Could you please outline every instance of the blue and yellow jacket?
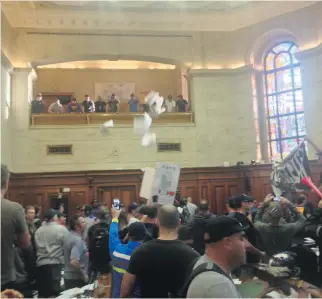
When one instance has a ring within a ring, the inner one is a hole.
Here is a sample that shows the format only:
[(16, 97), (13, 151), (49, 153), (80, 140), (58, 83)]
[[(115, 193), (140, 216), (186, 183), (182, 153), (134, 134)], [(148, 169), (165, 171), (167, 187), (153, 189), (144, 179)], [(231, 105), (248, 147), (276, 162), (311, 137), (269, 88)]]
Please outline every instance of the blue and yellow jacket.
[[(112, 294), (112, 298), (120, 298), (120, 292), (123, 276), (127, 269), (130, 261), (131, 254), (137, 247), (141, 245), (141, 242), (129, 241), (128, 244), (122, 244), (119, 238), (118, 234), (119, 230), (118, 219), (114, 218), (110, 226), (109, 239), (109, 245), (110, 255), (112, 260), (113, 272), (113, 281)], [(136, 287), (132, 297), (136, 298), (140, 298), (140, 292), (138, 287)]]

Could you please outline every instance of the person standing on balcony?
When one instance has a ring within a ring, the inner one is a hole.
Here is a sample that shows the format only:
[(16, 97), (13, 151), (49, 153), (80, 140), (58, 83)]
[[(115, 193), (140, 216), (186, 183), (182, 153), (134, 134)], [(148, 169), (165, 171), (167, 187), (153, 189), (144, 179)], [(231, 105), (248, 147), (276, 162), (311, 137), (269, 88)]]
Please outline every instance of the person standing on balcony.
[(132, 113), (134, 113), (138, 112), (139, 105), (139, 101), (137, 97), (136, 97), (134, 93), (132, 93), (130, 97), (130, 100), (128, 102), (129, 107), (129, 111)]
[(42, 98), (42, 94), (40, 93), (38, 93), (37, 96), (37, 98), (31, 102), (31, 113), (34, 114), (38, 114), (43, 113), (44, 107), (44, 102)]
[(49, 106), (48, 111), (50, 113), (64, 113), (64, 109), (62, 104), (60, 103), (60, 99), (57, 97), (55, 102), (54, 102)]
[(184, 99), (182, 95), (178, 95), (178, 98), (176, 102), (176, 108), (177, 112), (187, 112), (188, 110), (188, 101)]
[(118, 113), (119, 111), (119, 106), (120, 102), (116, 97), (114, 93), (113, 93), (110, 98), (108, 102), (109, 112), (112, 113)]
[(85, 113), (91, 113), (95, 112), (95, 104), (91, 99), (89, 95), (85, 95), (85, 99), (82, 104), (84, 108), (85, 109), (83, 109)]
[(67, 105), (67, 112), (70, 113), (81, 113), (83, 112), (80, 104), (78, 104), (76, 98), (72, 98), (71, 102)]

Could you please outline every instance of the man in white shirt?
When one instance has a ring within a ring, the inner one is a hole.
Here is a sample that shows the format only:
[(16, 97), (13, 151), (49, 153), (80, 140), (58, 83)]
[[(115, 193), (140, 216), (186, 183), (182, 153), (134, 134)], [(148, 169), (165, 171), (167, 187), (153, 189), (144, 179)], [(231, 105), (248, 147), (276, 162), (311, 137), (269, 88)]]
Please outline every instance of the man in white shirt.
[(64, 113), (64, 109), (62, 104), (60, 102), (59, 98), (56, 98), (56, 101), (52, 103), (49, 107), (48, 112), (51, 113)]
[(177, 103), (173, 100), (171, 95), (169, 95), (167, 100), (165, 100), (165, 104), (166, 112), (175, 112), (176, 104)]
[[(237, 268), (246, 262), (246, 250), (247, 242), (244, 238), (244, 228), (235, 218), (224, 216), (219, 216), (210, 219), (207, 223), (205, 232), (204, 240), (206, 244), (206, 254), (199, 259), (195, 265), (192, 275), (197, 272), (200, 272), (192, 280), (187, 291), (187, 298), (241, 298), (235, 286), (231, 277), (231, 271)], [(197, 271), (203, 266), (208, 269), (214, 270), (201, 272)]]

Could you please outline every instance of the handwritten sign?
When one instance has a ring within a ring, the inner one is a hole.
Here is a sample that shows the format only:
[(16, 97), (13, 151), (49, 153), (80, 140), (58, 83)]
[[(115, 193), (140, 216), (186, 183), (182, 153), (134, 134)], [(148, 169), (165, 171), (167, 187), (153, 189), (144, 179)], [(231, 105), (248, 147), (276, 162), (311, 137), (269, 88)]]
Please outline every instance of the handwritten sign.
[(161, 205), (168, 204), (173, 204), (178, 184), (180, 173), (180, 167), (178, 164), (174, 164), (157, 162), (155, 175), (155, 179), (153, 191), (153, 195), (158, 195), (158, 203), (163, 204)]

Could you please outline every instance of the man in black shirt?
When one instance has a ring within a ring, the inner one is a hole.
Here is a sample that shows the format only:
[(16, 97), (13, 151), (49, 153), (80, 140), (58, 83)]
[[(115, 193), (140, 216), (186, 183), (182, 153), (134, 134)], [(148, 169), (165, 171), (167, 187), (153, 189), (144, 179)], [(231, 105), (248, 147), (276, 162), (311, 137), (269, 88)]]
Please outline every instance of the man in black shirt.
[(204, 200), (202, 200), (199, 205), (198, 209), (198, 213), (192, 217), (190, 221), (186, 224), (190, 232), (191, 237), (193, 241), (192, 247), (202, 256), (205, 252), (205, 246), (204, 239), (205, 227), (206, 221), (217, 216), (209, 212), (209, 206), (208, 201)]
[(94, 102), (90, 99), (89, 95), (85, 95), (85, 99), (82, 104), (83, 104), (85, 114), (86, 113), (90, 113), (95, 112), (95, 106)]
[(34, 114), (38, 114), (43, 113), (44, 107), (44, 102), (42, 98), (42, 94), (38, 92), (36, 100), (33, 100), (31, 103), (31, 113)]
[(179, 95), (177, 100), (176, 103), (176, 108), (177, 112), (187, 112), (188, 102), (184, 99), (182, 95)]
[(107, 103), (104, 101), (103, 100), (101, 96), (99, 96), (97, 101), (95, 103), (95, 111), (98, 113), (106, 113), (106, 107)]
[(246, 215), (245, 205), (252, 201), (251, 197), (244, 194), (240, 194), (232, 197), (227, 200), (227, 208), (229, 213), (228, 216), (234, 218), (246, 228), (245, 231), (246, 236), (249, 242), (253, 247), (249, 247), (246, 249), (254, 249), (247, 252), (247, 263), (254, 263), (259, 262), (260, 256), (263, 253), (259, 251), (256, 247), (257, 247), (257, 239), (259, 235), (254, 227), (252, 223)]
[(152, 240), (138, 247), (131, 257), (128, 269), (123, 278), (121, 290), (121, 297), (131, 297), (136, 283), (139, 285), (142, 298), (168, 298), (169, 293), (176, 294), (183, 285), (190, 269), (192, 265), (200, 255), (181, 241), (177, 239), (177, 230), (180, 224), (178, 209), (172, 205), (164, 205), (159, 210), (158, 216), (159, 230), (160, 234), (159, 239)]

